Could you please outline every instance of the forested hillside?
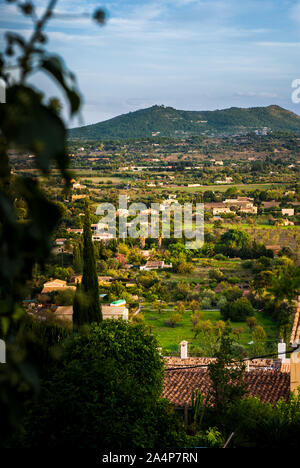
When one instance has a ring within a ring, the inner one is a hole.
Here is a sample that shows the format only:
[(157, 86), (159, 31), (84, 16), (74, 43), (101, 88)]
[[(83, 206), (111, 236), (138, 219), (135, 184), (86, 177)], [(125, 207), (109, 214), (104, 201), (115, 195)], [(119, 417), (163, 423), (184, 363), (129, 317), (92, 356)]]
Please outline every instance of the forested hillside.
[(106, 121), (82, 127), (71, 129), (69, 135), (73, 138), (88, 138), (92, 139), (105, 138), (135, 138), (155, 136), (181, 137), (195, 135), (224, 136), (247, 133), (251, 131), (262, 132), (278, 131), (282, 130), (300, 134), (300, 117), (297, 115), (278, 106), (247, 108), (232, 108), (223, 110), (207, 111), (189, 111), (177, 110), (171, 107), (156, 106), (140, 110), (119, 116)]

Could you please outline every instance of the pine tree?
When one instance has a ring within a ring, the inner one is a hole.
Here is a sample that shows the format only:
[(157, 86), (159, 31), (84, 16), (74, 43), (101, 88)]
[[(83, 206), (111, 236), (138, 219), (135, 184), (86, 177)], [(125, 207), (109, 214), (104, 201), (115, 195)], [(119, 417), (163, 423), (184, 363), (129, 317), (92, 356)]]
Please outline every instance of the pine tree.
[(83, 232), (83, 272), (81, 285), (76, 292), (73, 307), (73, 321), (74, 325), (80, 326), (87, 323), (98, 322), (102, 320), (102, 315), (100, 305), (98, 280), (92, 237), (90, 217), (90, 212), (88, 202), (86, 202), (84, 223)]

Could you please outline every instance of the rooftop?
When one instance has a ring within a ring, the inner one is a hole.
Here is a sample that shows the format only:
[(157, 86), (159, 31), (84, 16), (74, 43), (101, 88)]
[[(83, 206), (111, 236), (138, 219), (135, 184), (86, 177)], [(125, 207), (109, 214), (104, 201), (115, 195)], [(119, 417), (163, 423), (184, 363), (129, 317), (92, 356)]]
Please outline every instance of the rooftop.
[[(191, 400), (192, 392), (199, 389), (203, 395), (207, 397), (207, 403), (211, 404), (211, 382), (207, 368), (199, 369), (170, 371), (165, 373), (164, 384), (163, 397), (166, 398), (177, 407), (191, 406)], [(274, 370), (254, 370), (245, 374), (244, 378), (248, 389), (248, 394), (258, 398), (261, 402), (274, 404), (281, 398), (288, 400), (290, 393), (290, 374)]]

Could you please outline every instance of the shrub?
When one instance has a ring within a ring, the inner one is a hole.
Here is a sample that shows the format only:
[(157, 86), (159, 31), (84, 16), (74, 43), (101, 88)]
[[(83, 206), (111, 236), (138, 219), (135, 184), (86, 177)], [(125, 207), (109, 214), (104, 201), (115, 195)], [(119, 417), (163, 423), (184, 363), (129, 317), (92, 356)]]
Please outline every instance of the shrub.
[(252, 305), (248, 299), (242, 297), (237, 299), (233, 302), (227, 302), (225, 306), (221, 310), (221, 314), (225, 321), (229, 319), (233, 321), (244, 321), (248, 317), (254, 315), (254, 309)]
[(180, 313), (173, 313), (170, 318), (170, 319), (165, 322), (166, 325), (172, 328), (173, 328), (178, 324), (182, 322), (182, 317)]
[(202, 300), (202, 309), (210, 309), (212, 305), (211, 300), (209, 297), (204, 297)]
[(220, 253), (216, 254), (214, 257), (215, 259), (220, 261), (225, 260), (228, 258), (224, 255)]

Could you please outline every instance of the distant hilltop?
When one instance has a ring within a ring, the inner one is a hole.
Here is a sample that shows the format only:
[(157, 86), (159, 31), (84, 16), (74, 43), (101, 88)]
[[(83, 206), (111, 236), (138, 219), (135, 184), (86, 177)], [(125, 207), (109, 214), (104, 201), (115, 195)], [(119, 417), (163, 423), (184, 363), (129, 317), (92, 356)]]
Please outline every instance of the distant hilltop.
[(70, 138), (91, 139), (114, 139), (156, 137), (176, 137), (180, 138), (198, 135), (215, 136), (229, 136), (255, 132), (259, 134), (266, 134), (273, 131), (284, 131), (300, 135), (300, 116), (277, 105), (272, 105), (265, 107), (241, 108), (233, 107), (228, 109), (209, 111), (184, 111), (161, 105), (155, 105), (151, 107), (132, 112), (98, 123), (68, 130)]

